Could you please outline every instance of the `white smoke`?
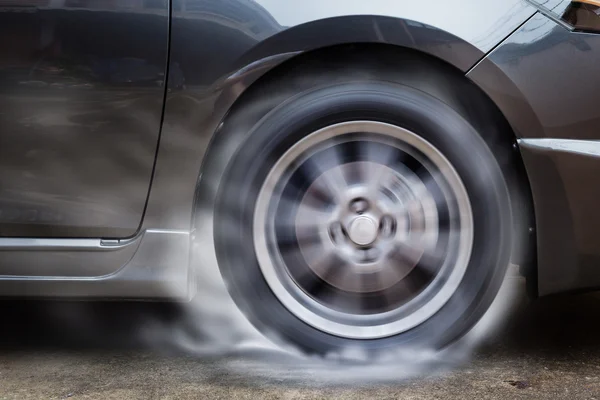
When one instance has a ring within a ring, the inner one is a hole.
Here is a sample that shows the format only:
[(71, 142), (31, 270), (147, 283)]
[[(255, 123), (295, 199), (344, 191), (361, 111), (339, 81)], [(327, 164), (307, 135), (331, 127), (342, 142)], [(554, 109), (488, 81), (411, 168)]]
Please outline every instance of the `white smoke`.
[(312, 386), (322, 386), (340, 384), (362, 385), (379, 383), (396, 382), (425, 375), (440, 374), (468, 362), (479, 344), (485, 341), (488, 334), (498, 329), (515, 299), (514, 268), (510, 268), (500, 293), (490, 309), (477, 325), (463, 338), (449, 347), (440, 351), (424, 348), (407, 350), (389, 351), (375, 359), (360, 349), (346, 349), (342, 352), (328, 354), (324, 356), (309, 356), (291, 347), (283, 348), (273, 343), (254, 328), (234, 303), (228, 293), (219, 271), (212, 247), (212, 219), (208, 215), (202, 232), (195, 232), (203, 239), (196, 241), (208, 247), (194, 249), (195, 265), (199, 266), (197, 295), (191, 302), (184, 305), (184, 312), (178, 321), (169, 323), (152, 321), (143, 328), (143, 341), (155, 349), (169, 349), (202, 359), (218, 357), (220, 366), (239, 378), (250, 381), (259, 380), (294, 383), (308, 383)]

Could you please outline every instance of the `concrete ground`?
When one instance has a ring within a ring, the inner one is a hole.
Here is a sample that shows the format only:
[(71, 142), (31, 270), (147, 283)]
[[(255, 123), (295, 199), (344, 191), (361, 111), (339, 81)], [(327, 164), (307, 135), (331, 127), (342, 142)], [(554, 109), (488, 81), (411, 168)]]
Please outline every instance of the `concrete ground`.
[[(510, 313), (505, 314), (503, 327), (495, 327), (471, 360), (464, 360), (456, 368), (431, 371), (427, 369), (418, 370), (417, 376), (405, 373), (417, 359), (410, 359), (381, 369), (359, 366), (346, 370), (350, 379), (344, 381), (328, 380), (329, 367), (300, 361), (270, 349), (250, 348), (219, 354), (189, 352), (190, 347), (151, 347), (139, 340), (141, 331), (147, 328), (148, 315), (164, 324), (176, 324), (179, 315), (178, 306), (159, 304), (45, 304), (13, 301), (0, 303), (5, 316), (0, 334), (0, 399), (76, 398), (87, 399), (260, 399), (382, 398), (387, 399), (600, 399), (600, 295), (594, 294), (548, 298), (530, 302), (522, 295), (522, 282), (514, 277), (507, 286), (517, 288), (517, 301)], [(383, 371), (389, 376), (385, 381), (352, 378), (374, 376)], [(397, 377), (389, 371), (398, 368)]]

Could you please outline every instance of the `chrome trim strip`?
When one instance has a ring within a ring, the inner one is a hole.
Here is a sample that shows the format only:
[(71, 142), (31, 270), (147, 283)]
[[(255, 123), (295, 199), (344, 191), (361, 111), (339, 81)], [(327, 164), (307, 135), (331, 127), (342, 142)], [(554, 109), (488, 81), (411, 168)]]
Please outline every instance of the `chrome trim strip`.
[(596, 157), (600, 157), (600, 141), (596, 140), (585, 140), (541, 138), (539, 139), (518, 139), (519, 146), (564, 152), (572, 153)]
[(6, 237), (0, 238), (0, 251), (51, 251), (55, 250), (66, 251), (112, 251), (124, 248), (132, 243), (137, 241), (146, 233), (189, 235), (190, 232), (179, 230), (148, 229), (133, 238), (125, 239), (114, 239), (84, 238), (80, 239), (76, 238), (12, 238)]
[(145, 232), (150, 233), (159, 233), (185, 235), (189, 235), (192, 233), (191, 232), (183, 230), (174, 230), (156, 229), (146, 229)]
[(25, 250), (30, 251), (48, 251), (53, 250), (72, 251), (81, 250), (92, 251), (115, 250), (126, 245), (126, 244), (121, 245), (117, 244), (109, 246), (103, 245), (101, 239), (71, 239), (49, 238), (0, 238), (0, 251), (7, 251), (16, 250), (21, 251)]

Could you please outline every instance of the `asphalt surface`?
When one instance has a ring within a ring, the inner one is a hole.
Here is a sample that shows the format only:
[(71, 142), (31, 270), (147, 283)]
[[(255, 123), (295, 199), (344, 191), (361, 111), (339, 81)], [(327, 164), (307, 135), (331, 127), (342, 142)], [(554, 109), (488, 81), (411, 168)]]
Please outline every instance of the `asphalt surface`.
[[(332, 372), (336, 367), (318, 360), (303, 361), (269, 348), (249, 347), (214, 353), (196, 351), (188, 336), (187, 346), (159, 346), (140, 339), (144, 330), (151, 329), (147, 321), (161, 321), (162, 326), (176, 325), (183, 314), (178, 306), (163, 304), (124, 304), (46, 303), (14, 301), (0, 303), (4, 314), (0, 339), (0, 399), (74, 398), (93, 399), (192, 399), (200, 398), (247, 399), (397, 398), (406, 399), (600, 399), (600, 295), (593, 294), (547, 298), (531, 302), (522, 294), (522, 280), (512, 277), (501, 295), (516, 298), (510, 312), (501, 315), (502, 325), (492, 325), (487, 336), (472, 357), (466, 357), (467, 351), (457, 350), (459, 362), (448, 362), (442, 354), (432, 364), (447, 364), (442, 368), (418, 367), (419, 356), (383, 366), (354, 365)], [(200, 334), (191, 341), (209, 340)]]

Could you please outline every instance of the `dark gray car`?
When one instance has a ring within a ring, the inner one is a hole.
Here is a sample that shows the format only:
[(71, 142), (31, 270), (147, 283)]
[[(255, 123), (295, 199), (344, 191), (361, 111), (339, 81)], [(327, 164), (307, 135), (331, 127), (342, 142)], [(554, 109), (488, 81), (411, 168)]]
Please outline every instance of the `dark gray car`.
[(207, 264), (216, 261), (235, 301), (257, 327), (316, 353), (356, 345), (369, 349), (428, 344), (441, 348), (459, 337), (475, 324), (495, 297), (509, 262), (519, 264), (533, 296), (600, 287), (599, 197), (600, 193), (600, 0), (433, 0), (426, 2), (398, 0), (9, 0), (0, 2), (0, 230), (0, 296), (190, 300), (196, 293), (194, 284)]

